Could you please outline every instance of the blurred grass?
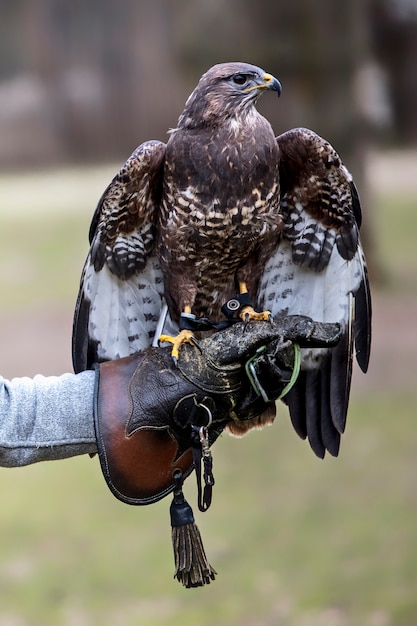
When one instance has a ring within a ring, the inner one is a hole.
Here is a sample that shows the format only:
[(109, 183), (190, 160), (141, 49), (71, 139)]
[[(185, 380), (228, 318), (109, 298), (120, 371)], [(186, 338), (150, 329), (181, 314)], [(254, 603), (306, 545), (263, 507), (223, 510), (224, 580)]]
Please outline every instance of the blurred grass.
[[(291, 429), (284, 406), (274, 427), (240, 441), (223, 436), (213, 449), (216, 481), (213, 506), (206, 515), (196, 513), (209, 558), (220, 574), (213, 584), (203, 589), (183, 590), (174, 579), (168, 508), (170, 499), (146, 508), (127, 507), (114, 499), (103, 482), (96, 459), (80, 458), (0, 472), (3, 503), (0, 518), (0, 626), (117, 626), (150, 625), (329, 626), (412, 626), (417, 623), (417, 498), (415, 475), (415, 389), (356, 394), (354, 386), (348, 425), (339, 459), (317, 460)], [(110, 179), (112, 170), (93, 171), (91, 177), (73, 172), (49, 173), (45, 183), (0, 178), (0, 237), (2, 268), (0, 280), (3, 313), (43, 306), (73, 306), (87, 245), (87, 230), (97, 199)], [(386, 290), (396, 298), (415, 284), (417, 213), (412, 195), (378, 197), (375, 225), (379, 250), (387, 277)], [(193, 478), (187, 481), (186, 494), (193, 506), (196, 502)]]
[[(323, 463), (314, 458), (305, 444), (295, 438), (282, 409), (280, 420), (266, 433), (256, 433), (242, 441), (223, 437), (214, 450), (216, 482), (213, 507), (207, 515), (197, 517), (210, 559), (220, 574), (215, 583), (201, 590), (184, 590), (172, 579), (173, 569), (168, 512), (169, 500), (140, 510), (117, 502), (105, 488), (95, 459), (82, 458), (1, 472), (3, 504), (0, 522), (2, 553), (0, 565), (1, 625), (7, 616), (18, 615), (21, 624), (52, 626), (59, 624), (123, 625), (150, 624), (157, 626), (180, 623), (184, 626), (217, 624), (264, 625), (379, 626), (390, 624), (408, 626), (417, 623), (416, 498), (414, 473), (415, 447), (412, 436), (415, 418), (409, 398), (383, 395), (353, 402), (341, 458)], [(195, 503), (195, 488), (190, 480), (186, 496)]]
[(72, 305), (77, 292), (83, 261), (87, 253), (88, 245), (86, 235), (87, 221), (82, 229), (81, 217), (67, 214), (58, 217), (29, 219), (25, 222), (11, 219), (6, 221), (1, 217), (2, 267), (3, 300), (2, 305), (3, 313), (28, 306), (33, 307), (42, 305), (48, 300)]
[(39, 173), (27, 173), (0, 177), (0, 236), (2, 269), (1, 273), (2, 299), (2, 313), (29, 307), (33, 308), (49, 302), (73, 305), (77, 292), (82, 266), (88, 250), (88, 229), (96, 205), (102, 192), (117, 170), (117, 166), (96, 168), (55, 170)]
[(416, 206), (417, 202), (417, 182), (415, 194), (403, 193), (389, 194), (379, 198), (376, 203), (374, 220), (372, 226), (376, 246), (381, 265), (383, 283), (387, 284), (392, 294), (397, 294), (411, 289), (413, 293), (417, 293), (417, 282), (416, 278), (417, 264), (416, 241), (415, 230), (417, 226)]

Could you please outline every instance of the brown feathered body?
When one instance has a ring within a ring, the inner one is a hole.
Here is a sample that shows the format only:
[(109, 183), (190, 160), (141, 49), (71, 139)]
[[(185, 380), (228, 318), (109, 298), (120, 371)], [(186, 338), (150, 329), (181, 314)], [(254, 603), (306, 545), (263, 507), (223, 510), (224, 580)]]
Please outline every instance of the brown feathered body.
[(271, 125), (255, 108), (253, 99), (242, 109), (234, 110), (232, 116), (219, 98), (217, 111), (212, 100), (204, 100), (204, 83), (199, 85), (199, 100), (190, 99), (176, 129), (172, 132), (166, 148), (162, 201), (157, 230), (159, 239), (157, 245), (164, 274), (165, 294), (171, 314), (176, 319), (188, 304), (193, 313), (217, 321), (220, 317), (220, 307), (237, 292), (239, 281), (245, 281), (251, 294), (256, 294), (261, 269), (277, 243), (282, 221), (279, 211), (280, 202), (279, 185), (279, 149)]

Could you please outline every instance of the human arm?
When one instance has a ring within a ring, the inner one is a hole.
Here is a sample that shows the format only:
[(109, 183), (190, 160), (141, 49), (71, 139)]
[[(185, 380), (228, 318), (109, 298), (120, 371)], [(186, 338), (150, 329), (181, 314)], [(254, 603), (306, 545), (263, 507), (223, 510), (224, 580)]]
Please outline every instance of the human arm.
[[(77, 455), (97, 452), (97, 448), (93, 412), (100, 395), (106, 392), (110, 384), (107, 376), (104, 392), (98, 383), (98, 371), (89, 370), (78, 374), (64, 374), (58, 377), (37, 375), (33, 378), (24, 377), (7, 380), (0, 377), (0, 467), (17, 467), (41, 461), (62, 459)], [(227, 422), (229, 412), (233, 408), (235, 421), (245, 419), (262, 411), (264, 407), (262, 400), (253, 396), (241, 365), (235, 370), (233, 364), (240, 363), (251, 356), (258, 346), (273, 341), (278, 336), (306, 341), (306, 334), (312, 334), (308, 340), (321, 344), (337, 339), (336, 325), (328, 325), (328, 334), (316, 325), (310, 328), (303, 318), (292, 317), (288, 327), (279, 326), (274, 329), (267, 324), (265, 338), (260, 330), (261, 326), (250, 327), (241, 337), (237, 327), (216, 334), (214, 341), (209, 341), (211, 358), (218, 362), (223, 359), (223, 371), (220, 379), (207, 378), (209, 373), (204, 356), (196, 349), (190, 352), (191, 360), (183, 363), (184, 374), (173, 367), (169, 360), (164, 372), (151, 348), (146, 353), (150, 356), (142, 367), (142, 375), (137, 381), (139, 397), (142, 397), (141, 416), (134, 419), (143, 419), (146, 404), (147, 420), (152, 415), (167, 425), (171, 417), (169, 413), (180, 398), (191, 391), (186, 386), (197, 370), (197, 385), (206, 386), (205, 395), (212, 384), (221, 412), (221, 422)], [(271, 392), (271, 400), (277, 397), (285, 384), (268, 364), (264, 362), (261, 378)], [(230, 384), (232, 378), (238, 393), (233, 395), (233, 407), (220, 387)], [(113, 369), (119, 372), (124, 368), (125, 358), (113, 362)], [(166, 383), (172, 376), (177, 378), (177, 383), (170, 388)], [(163, 389), (165, 383), (164, 400), (154, 389)], [(271, 376), (276, 379), (273, 384), (270, 380)], [(120, 389), (120, 394), (125, 394), (125, 389)], [(277, 386), (272, 391), (271, 384)]]
[(41, 461), (62, 459), (81, 454), (96, 452), (96, 442), (93, 418), (93, 403), (95, 376), (94, 371), (87, 371), (79, 374), (65, 374), (59, 377), (38, 375), (33, 378), (23, 377), (9, 380), (0, 377), (0, 467), (17, 467)]

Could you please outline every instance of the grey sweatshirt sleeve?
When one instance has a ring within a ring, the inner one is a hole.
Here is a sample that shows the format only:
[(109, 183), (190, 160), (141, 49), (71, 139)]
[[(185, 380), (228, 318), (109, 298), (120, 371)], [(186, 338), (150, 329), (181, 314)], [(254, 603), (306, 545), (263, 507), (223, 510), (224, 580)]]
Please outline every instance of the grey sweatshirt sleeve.
[(56, 460), (82, 454), (96, 452), (96, 443), (93, 416), (93, 405), (95, 374), (92, 370), (76, 374), (65, 374), (59, 377), (45, 377), (38, 375), (33, 378), (16, 378), (9, 381), (0, 377), (0, 466), (8, 467), (21, 466), (44, 460)]

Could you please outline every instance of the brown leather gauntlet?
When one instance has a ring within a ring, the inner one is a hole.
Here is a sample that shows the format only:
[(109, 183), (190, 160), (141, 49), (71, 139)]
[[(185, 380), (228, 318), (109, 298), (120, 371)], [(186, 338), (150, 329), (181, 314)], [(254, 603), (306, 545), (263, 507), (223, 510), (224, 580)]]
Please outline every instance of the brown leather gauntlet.
[[(237, 323), (228, 329), (201, 340), (199, 349), (189, 345), (182, 345), (177, 367), (172, 363), (171, 348), (149, 348), (136, 355), (97, 365), (96, 399), (94, 410), (98, 450), (103, 473), (108, 485), (115, 496), (126, 503), (140, 505), (152, 503), (167, 495), (174, 487), (174, 473), (178, 468), (185, 478), (193, 469), (192, 439), (199, 427), (207, 427), (209, 445), (211, 445), (229, 422), (251, 419), (260, 413), (282, 393), (292, 376), (294, 364), (294, 341), (304, 345), (326, 345), (337, 342), (339, 334), (338, 324), (317, 324), (308, 318), (297, 316), (289, 316), (273, 322), (258, 322), (247, 325)], [(248, 377), (246, 365), (249, 360), (255, 377)]]
[[(209, 421), (206, 406), (214, 418), (209, 432), (213, 440), (221, 431), (228, 418), (232, 403), (233, 383), (228, 386), (227, 394), (219, 387), (219, 393), (206, 394), (205, 390), (188, 381), (172, 363), (170, 348), (150, 348), (137, 355), (101, 364), (98, 369), (98, 390), (95, 414), (97, 440), (101, 466), (107, 482), (114, 495), (122, 501), (132, 504), (149, 504), (162, 498), (172, 490), (174, 470), (179, 469), (185, 477), (193, 470), (193, 459), (190, 444), (190, 425), (206, 425)], [(183, 346), (183, 352), (189, 352), (188, 346)]]

